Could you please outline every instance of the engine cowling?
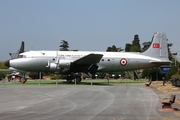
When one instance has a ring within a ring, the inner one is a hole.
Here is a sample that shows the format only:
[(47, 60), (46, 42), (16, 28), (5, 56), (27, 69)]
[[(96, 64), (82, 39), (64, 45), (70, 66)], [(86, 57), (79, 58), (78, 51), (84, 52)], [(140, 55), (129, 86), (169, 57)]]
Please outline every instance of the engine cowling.
[(69, 60), (59, 60), (59, 62), (57, 63), (50, 63), (49, 66), (49, 71), (54, 72), (55, 72), (59, 69), (64, 69), (62, 68), (67, 69), (71, 68), (70, 67), (71, 61)]
[(68, 60), (60, 60), (58, 65), (59, 65), (60, 68), (70, 68), (70, 65), (72, 61)]
[(57, 71), (57, 64), (55, 63), (50, 63), (49, 67), (49, 71), (52, 71), (53, 72)]

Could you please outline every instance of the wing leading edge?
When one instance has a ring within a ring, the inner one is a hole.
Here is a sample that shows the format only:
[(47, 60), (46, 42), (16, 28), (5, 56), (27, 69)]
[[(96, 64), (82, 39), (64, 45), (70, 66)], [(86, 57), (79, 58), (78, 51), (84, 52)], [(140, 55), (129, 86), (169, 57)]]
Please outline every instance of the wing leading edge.
[(92, 74), (95, 74), (96, 70), (97, 72), (98, 67), (97, 63), (99, 63), (99, 62), (103, 56), (102, 54), (90, 54), (88, 55), (83, 57), (71, 63), (70, 70), (70, 71), (77, 72), (81, 72), (88, 73), (88, 72)]

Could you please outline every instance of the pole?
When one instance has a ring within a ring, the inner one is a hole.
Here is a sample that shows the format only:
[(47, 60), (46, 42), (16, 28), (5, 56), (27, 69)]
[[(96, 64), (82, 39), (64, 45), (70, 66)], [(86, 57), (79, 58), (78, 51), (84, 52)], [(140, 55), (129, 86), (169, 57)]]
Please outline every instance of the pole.
[(56, 78), (56, 86), (58, 86), (58, 82)]
[(76, 87), (76, 78), (74, 79), (75, 85)]
[(39, 72), (39, 75), (38, 86), (40, 86), (41, 74), (41, 72)]
[(91, 79), (91, 87), (92, 85), (92, 77)]

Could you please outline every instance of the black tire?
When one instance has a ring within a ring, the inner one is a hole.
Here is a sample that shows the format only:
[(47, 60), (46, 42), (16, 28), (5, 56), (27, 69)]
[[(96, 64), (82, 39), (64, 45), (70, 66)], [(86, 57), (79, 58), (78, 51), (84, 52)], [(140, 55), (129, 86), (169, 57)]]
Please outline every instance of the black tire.
[(72, 77), (71, 76), (67, 76), (66, 81), (69, 83), (73, 82), (72, 81)]
[(78, 84), (82, 82), (80, 81), (82, 80), (80, 76), (76, 76), (75, 80), (77, 84), (78, 82)]
[(21, 78), (19, 82), (21, 82), (21, 84), (22, 84), (26, 83), (27, 79), (25, 78)]

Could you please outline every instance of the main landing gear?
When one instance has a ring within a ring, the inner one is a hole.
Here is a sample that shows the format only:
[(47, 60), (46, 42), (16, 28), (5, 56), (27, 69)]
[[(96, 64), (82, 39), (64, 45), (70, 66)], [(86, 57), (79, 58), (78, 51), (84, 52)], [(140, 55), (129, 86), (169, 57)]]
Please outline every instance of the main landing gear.
[(81, 83), (82, 78), (81, 80), (81, 74), (79, 73), (75, 74), (77, 73), (71, 73), (67, 76), (66, 80), (69, 84), (70, 83), (74, 80), (74, 82), (79, 83)]

